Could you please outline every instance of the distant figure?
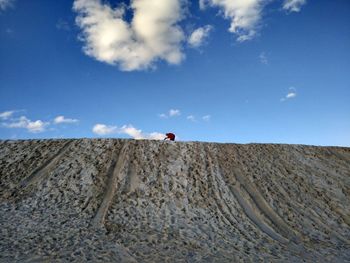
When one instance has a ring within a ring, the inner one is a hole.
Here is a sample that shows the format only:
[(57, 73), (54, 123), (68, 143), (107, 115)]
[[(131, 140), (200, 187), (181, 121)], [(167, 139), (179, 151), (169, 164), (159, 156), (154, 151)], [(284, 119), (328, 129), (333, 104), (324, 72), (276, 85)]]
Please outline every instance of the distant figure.
[(164, 138), (164, 140), (168, 140), (166, 139), (173, 141), (175, 140), (175, 134), (171, 133), (166, 133), (166, 138)]

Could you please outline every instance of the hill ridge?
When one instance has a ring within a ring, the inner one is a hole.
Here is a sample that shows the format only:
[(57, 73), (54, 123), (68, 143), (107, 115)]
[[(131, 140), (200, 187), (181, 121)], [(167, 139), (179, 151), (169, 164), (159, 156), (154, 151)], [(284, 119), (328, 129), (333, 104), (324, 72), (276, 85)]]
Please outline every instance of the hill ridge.
[(296, 262), (321, 260), (327, 262), (346, 262), (350, 257), (350, 148), (278, 144), (237, 144), (194, 142), (173, 142), (121, 139), (85, 139), (72, 139), (0, 141), (0, 223), (1, 229), (0, 260), (10, 260), (25, 261), (36, 260), (150, 262), (179, 261), (202, 262), (262, 261), (291, 261)]

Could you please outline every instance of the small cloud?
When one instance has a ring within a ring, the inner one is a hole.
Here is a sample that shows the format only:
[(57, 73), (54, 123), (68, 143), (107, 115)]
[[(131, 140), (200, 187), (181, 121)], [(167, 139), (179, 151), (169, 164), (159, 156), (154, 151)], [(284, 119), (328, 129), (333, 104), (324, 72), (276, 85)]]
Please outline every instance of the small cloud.
[(296, 97), (296, 93), (295, 92), (291, 92), (287, 94), (286, 97), (288, 99)]
[(180, 110), (176, 109), (170, 109), (169, 112), (169, 116), (172, 117), (181, 115), (181, 114)]
[(159, 114), (159, 117), (163, 119), (169, 118), (168, 117), (166, 114), (162, 113), (163, 114)]
[(66, 118), (63, 116), (58, 116), (54, 119), (54, 123), (57, 124), (67, 123), (68, 124), (72, 123), (76, 123), (80, 121), (77, 119)]
[(161, 117), (159, 118), (166, 119), (170, 117), (180, 116), (181, 115), (181, 111), (177, 109), (170, 109), (168, 113), (169, 114), (162, 113), (157, 116)]
[(13, 7), (14, 1), (15, 0), (0, 0), (0, 11), (4, 11), (9, 8), (12, 7)]
[(283, 9), (288, 11), (289, 12), (298, 12), (300, 11), (302, 6), (306, 4), (306, 0), (285, 0), (283, 4)]
[(161, 133), (157, 132), (148, 133), (144, 133), (141, 131), (143, 130), (137, 129), (131, 125), (124, 125), (119, 129), (118, 133), (122, 134), (126, 134), (133, 138), (134, 139), (146, 139), (161, 140), (165, 138), (165, 135)]
[(165, 138), (165, 134), (157, 132), (153, 132), (149, 134), (148, 135), (148, 139), (155, 140), (163, 140)]
[(14, 110), (10, 111), (7, 111), (0, 113), (0, 119), (5, 120), (9, 119), (15, 112)]
[(98, 124), (94, 125), (94, 126), (92, 130), (93, 132), (94, 133), (98, 135), (106, 135), (115, 134), (118, 130), (117, 131), (117, 126), (110, 126), (103, 124)]
[(142, 130), (136, 128), (132, 125), (123, 125), (120, 129), (116, 126), (110, 126), (103, 124), (96, 124), (93, 128), (93, 132), (98, 135), (122, 134), (125, 134), (133, 138), (138, 140), (141, 139), (146, 139), (161, 140), (165, 138), (165, 135), (161, 133), (157, 132), (147, 133), (143, 133)]
[(3, 123), (3, 126), (7, 128), (23, 128), (27, 129), (28, 132), (35, 133), (43, 132), (47, 129), (45, 128), (51, 123), (47, 122), (44, 122), (40, 120), (32, 121), (26, 117), (25, 116), (21, 116), (20, 118), (9, 123)]
[(189, 115), (188, 117), (187, 115), (187, 120), (194, 122), (196, 122), (196, 120), (195, 116), (191, 115)]
[(206, 115), (201, 118), (205, 121), (210, 121), (211, 119), (211, 115)]
[(265, 52), (261, 52), (259, 56), (260, 62), (263, 64), (267, 65), (268, 63), (268, 59)]
[(118, 133), (125, 134), (129, 135), (130, 136), (135, 139), (144, 139), (144, 135), (142, 134), (142, 130), (137, 129), (131, 125), (124, 125), (119, 129)]
[(48, 122), (44, 122), (40, 120), (39, 120), (32, 122), (33, 121), (29, 121), (27, 125), (27, 127), (26, 127), (29, 132), (36, 133), (45, 131), (46, 126), (50, 125), (49, 124)]
[(284, 101), (295, 98), (297, 96), (296, 89), (294, 87), (290, 87), (292, 88), (289, 88), (289, 92), (284, 96), (286, 97), (281, 98), (280, 101), (284, 102)]
[(60, 18), (57, 22), (56, 25), (56, 27), (58, 30), (69, 31), (71, 30), (71, 28), (68, 22)]
[(197, 29), (192, 32), (188, 39), (188, 42), (191, 47), (196, 48), (202, 45), (207, 38), (209, 37), (210, 31), (211, 31), (213, 27), (210, 25), (205, 25), (207, 26), (197, 28)]

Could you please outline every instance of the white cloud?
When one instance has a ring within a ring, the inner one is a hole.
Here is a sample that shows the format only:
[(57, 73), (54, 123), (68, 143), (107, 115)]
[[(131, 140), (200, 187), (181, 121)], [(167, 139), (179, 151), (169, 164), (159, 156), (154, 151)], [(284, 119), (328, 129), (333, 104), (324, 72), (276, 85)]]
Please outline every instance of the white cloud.
[(167, 114), (161, 113), (163, 114), (159, 114), (159, 117), (163, 119), (164, 119), (168, 118)]
[(212, 31), (212, 26), (210, 25), (205, 25), (207, 26), (197, 28), (197, 29), (192, 32), (188, 39), (188, 42), (191, 47), (197, 47), (201, 46), (204, 42), (209, 36), (211, 29)]
[(26, 117), (25, 116), (21, 116), (20, 118), (9, 123), (3, 123), (4, 126), (8, 128), (24, 128), (28, 130), (28, 132), (35, 133), (37, 133), (45, 131), (47, 126), (49, 125), (49, 122), (44, 122), (40, 120), (32, 121)]
[(281, 98), (280, 101), (284, 102), (284, 101), (295, 98), (297, 96), (296, 89), (294, 87), (290, 87), (288, 93), (284, 96), (286, 97)]
[(121, 70), (129, 71), (136, 70), (141, 70), (154, 67), (154, 63), (158, 60), (164, 60), (170, 64), (179, 64), (184, 58), (181, 44), (184, 39), (184, 34), (178, 23), (184, 16), (183, 0), (130, 0), (130, 8), (133, 12), (132, 21), (128, 22), (125, 18), (125, 11), (127, 7), (124, 5), (114, 8), (107, 4), (102, 3), (101, 0), (74, 0), (73, 8), (78, 14), (76, 21), (79, 27), (83, 30), (82, 39), (84, 42), (84, 53), (100, 61), (119, 66)]
[(0, 0), (0, 10), (4, 10), (3, 11), (7, 9), (8, 8), (13, 6), (14, 0)]
[(266, 52), (261, 52), (259, 56), (260, 62), (263, 64), (267, 65), (268, 63), (268, 59), (265, 53)]
[(299, 12), (304, 4), (306, 4), (306, 0), (285, 0), (283, 4), (283, 9), (284, 9), (290, 12)]
[(142, 134), (142, 130), (137, 129), (131, 125), (125, 125), (121, 128), (119, 129), (119, 133), (124, 134), (126, 134), (130, 136), (135, 139), (145, 139), (144, 135)]
[(259, 24), (262, 14), (263, 4), (267, 2), (263, 0), (201, 0), (200, 3), (201, 10), (208, 6), (216, 7), (220, 8), (223, 13), (224, 18), (232, 20), (229, 31), (237, 35), (237, 41), (241, 42), (252, 39), (257, 33), (257, 28)]
[(41, 132), (45, 131), (45, 127), (50, 124), (48, 123), (46, 123), (40, 120), (37, 120), (33, 122), (31, 121), (29, 121), (26, 128), (27, 128), (28, 131), (34, 133)]
[(157, 132), (153, 132), (147, 135), (149, 137), (146, 139), (157, 140), (163, 140), (165, 138), (165, 134), (164, 134)]
[(16, 111), (6, 111), (1, 113), (0, 114), (0, 119), (6, 120), (12, 116), (15, 112)]
[(133, 138), (138, 140), (141, 139), (146, 139), (161, 140), (165, 138), (165, 135), (161, 133), (157, 132), (147, 133), (143, 133), (142, 130), (138, 129), (131, 125), (125, 125), (120, 128), (116, 126), (108, 126), (104, 124), (95, 124), (93, 128), (93, 132), (98, 135), (122, 134), (125, 134)]
[(133, 138), (134, 139), (146, 139), (161, 140), (165, 138), (165, 135), (161, 133), (156, 132), (148, 133), (143, 133), (142, 130), (138, 129), (137, 129), (131, 125), (125, 125), (120, 128), (118, 133), (122, 134), (126, 134)]
[(54, 119), (54, 123), (56, 124), (69, 123), (77, 123), (79, 120), (76, 119), (66, 118), (63, 116), (58, 116)]
[(169, 116), (172, 117), (181, 115), (181, 114), (180, 110), (176, 109), (170, 109), (169, 112)]
[(296, 97), (296, 93), (294, 92), (289, 92), (286, 96), (287, 100), (288, 99)]
[(196, 120), (195, 116), (191, 115), (189, 115), (188, 117), (187, 115), (187, 120), (189, 120), (195, 122), (196, 122)]
[(168, 113), (166, 114), (167, 113), (162, 113), (158, 115), (161, 118), (166, 119), (170, 117), (180, 116), (181, 115), (181, 111), (177, 109), (170, 109)]
[(110, 126), (103, 124), (96, 124), (95, 126), (94, 124), (93, 130), (92, 128), (93, 133), (100, 135), (107, 135), (117, 133), (118, 129), (117, 130), (117, 126)]
[(211, 115), (206, 115), (201, 118), (205, 121), (210, 121), (211, 117)]

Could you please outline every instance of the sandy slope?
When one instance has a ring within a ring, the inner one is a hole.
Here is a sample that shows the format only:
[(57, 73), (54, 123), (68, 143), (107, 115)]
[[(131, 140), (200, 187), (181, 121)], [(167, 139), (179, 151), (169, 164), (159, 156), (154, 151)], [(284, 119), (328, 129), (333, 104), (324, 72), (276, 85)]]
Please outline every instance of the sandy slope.
[(253, 144), (248, 145), (183, 142), (144, 141), (101, 139), (82, 139), (78, 140), (50, 140), (0, 141), (0, 262), (37, 262), (74, 261), (79, 262), (90, 260), (97, 262), (253, 262), (259, 261), (272, 262), (350, 262), (350, 148), (289, 145)]

